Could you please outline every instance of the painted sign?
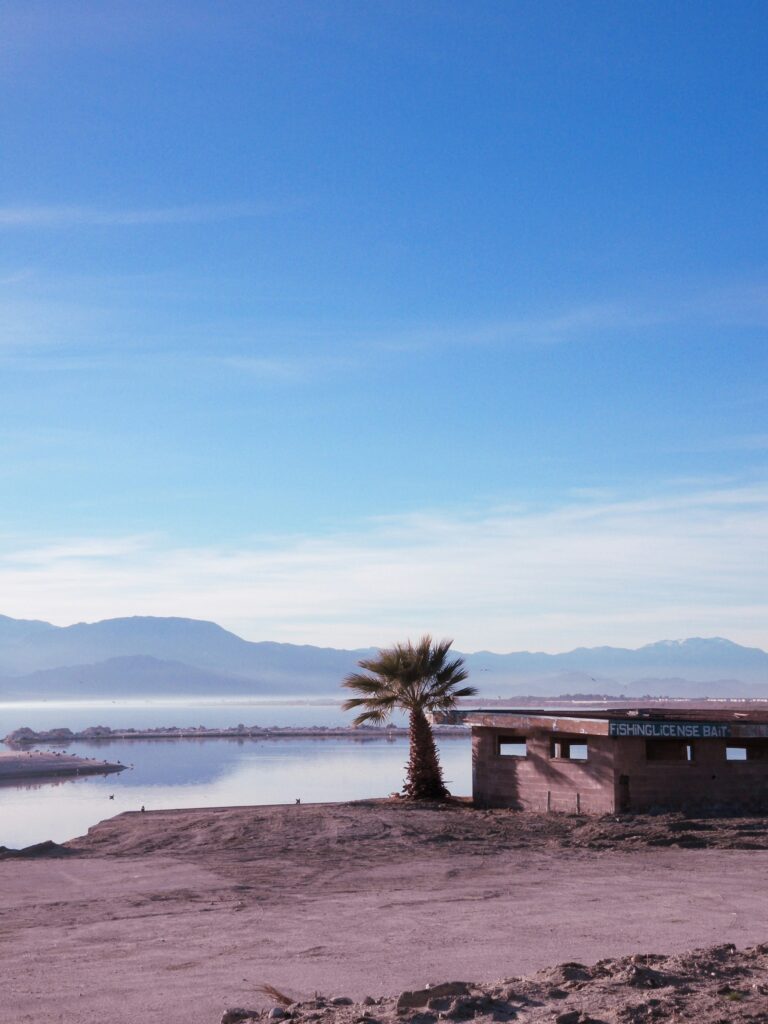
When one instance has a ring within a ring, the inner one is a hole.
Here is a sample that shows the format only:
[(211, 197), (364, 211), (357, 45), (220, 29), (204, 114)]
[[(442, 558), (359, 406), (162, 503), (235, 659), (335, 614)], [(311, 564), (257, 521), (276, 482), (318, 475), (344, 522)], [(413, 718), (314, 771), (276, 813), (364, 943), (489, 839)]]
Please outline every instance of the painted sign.
[(728, 738), (731, 734), (731, 725), (724, 723), (690, 722), (678, 721), (646, 720), (622, 720), (609, 720), (609, 735), (615, 737), (636, 737), (690, 739), (711, 738)]

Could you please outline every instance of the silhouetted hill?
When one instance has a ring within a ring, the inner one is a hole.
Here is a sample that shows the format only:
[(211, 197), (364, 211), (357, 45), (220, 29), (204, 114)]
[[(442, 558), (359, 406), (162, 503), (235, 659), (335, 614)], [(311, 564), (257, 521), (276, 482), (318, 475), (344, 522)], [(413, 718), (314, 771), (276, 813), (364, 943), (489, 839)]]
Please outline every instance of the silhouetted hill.
[[(212, 622), (179, 618), (133, 617), (59, 627), (44, 622), (17, 620), (0, 616), (0, 695), (8, 697), (191, 695), (339, 695), (339, 682), (372, 649), (348, 650), (245, 640)], [(768, 653), (720, 638), (694, 638), (680, 641), (661, 641), (634, 650), (610, 647), (582, 648), (558, 654), (523, 652), (500, 654), (483, 651), (465, 656), (474, 683), (485, 697), (533, 694), (548, 696), (577, 691), (644, 696), (768, 696)]]
[[(174, 662), (211, 673), (215, 677), (230, 677), (256, 683), (258, 692), (269, 693), (315, 691), (324, 687), (336, 689), (340, 680), (367, 651), (348, 651), (269, 642), (251, 643), (211, 622), (179, 618), (133, 617), (60, 627), (38, 622), (26, 623), (0, 616), (0, 678), (25, 675), (49, 669), (72, 668), (145, 655), (160, 661)], [(109, 687), (119, 680), (104, 668), (101, 675)], [(119, 678), (123, 669), (119, 664), (111, 666)]]
[(141, 655), (113, 658), (99, 663), (46, 669), (24, 675), (0, 680), (0, 693), (11, 700), (32, 696), (49, 699), (96, 698), (115, 695), (137, 697), (207, 695), (211, 694), (234, 695), (255, 695), (254, 683), (248, 680), (202, 670), (174, 661), (161, 660), (150, 656)]

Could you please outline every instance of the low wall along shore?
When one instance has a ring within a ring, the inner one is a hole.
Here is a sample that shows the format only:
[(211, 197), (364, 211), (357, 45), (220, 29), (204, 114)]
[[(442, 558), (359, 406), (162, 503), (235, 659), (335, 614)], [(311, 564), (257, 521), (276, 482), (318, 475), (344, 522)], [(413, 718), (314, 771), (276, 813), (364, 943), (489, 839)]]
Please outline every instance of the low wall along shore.
[[(38, 731), (25, 727), (16, 730), (5, 737), (3, 741), (9, 746), (22, 748), (40, 743), (52, 743), (63, 745), (71, 742), (84, 741), (203, 738), (222, 739), (317, 738), (347, 738), (355, 740), (391, 739), (408, 735), (408, 728), (394, 726), (380, 727), (357, 727), (349, 726), (327, 727), (322, 726), (302, 727), (265, 727), (239, 725), (227, 728), (187, 727), (162, 727), (146, 729), (115, 729), (105, 726), (92, 726), (76, 733), (67, 728)], [(433, 732), (440, 736), (469, 737), (469, 728), (465, 726), (433, 726)]]

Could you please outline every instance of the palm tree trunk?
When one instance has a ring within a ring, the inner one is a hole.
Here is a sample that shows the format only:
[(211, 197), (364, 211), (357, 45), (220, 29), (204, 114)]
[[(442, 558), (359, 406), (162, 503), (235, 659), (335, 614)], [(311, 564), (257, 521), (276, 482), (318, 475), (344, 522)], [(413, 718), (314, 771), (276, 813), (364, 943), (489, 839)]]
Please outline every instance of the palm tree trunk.
[(420, 709), (412, 709), (409, 715), (409, 734), (410, 750), (405, 783), (403, 789), (403, 795), (413, 799), (444, 799), (450, 795), (445, 785), (431, 727), (424, 714)]

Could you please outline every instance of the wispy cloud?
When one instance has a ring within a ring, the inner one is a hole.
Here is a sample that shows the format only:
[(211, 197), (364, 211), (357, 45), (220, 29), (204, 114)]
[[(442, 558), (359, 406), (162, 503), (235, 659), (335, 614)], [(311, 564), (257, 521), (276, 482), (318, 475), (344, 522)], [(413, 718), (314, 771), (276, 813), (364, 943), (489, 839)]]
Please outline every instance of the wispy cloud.
[(347, 357), (321, 356), (300, 353), (289, 356), (220, 355), (204, 361), (207, 366), (213, 363), (253, 378), (280, 383), (293, 384), (317, 379), (318, 375), (331, 371), (335, 372), (356, 365), (355, 361)]
[(395, 351), (413, 351), (452, 347), (468, 347), (516, 345), (554, 345), (581, 339), (614, 336), (623, 338), (665, 327), (722, 327), (751, 328), (768, 326), (768, 285), (761, 282), (716, 285), (705, 288), (679, 288), (676, 293), (670, 289), (650, 299), (630, 296), (576, 303), (563, 309), (544, 310), (491, 322), (477, 322), (469, 324), (428, 324), (371, 338), (370, 345)]
[(764, 281), (748, 281), (746, 282), (721, 284), (695, 294), (680, 301), (680, 312), (682, 316), (706, 318), (708, 321), (725, 324), (738, 324), (744, 327), (765, 327), (768, 323), (768, 283)]
[(26, 283), (34, 278), (34, 272), (29, 269), (22, 269), (4, 273), (0, 273), (0, 287), (14, 287)]
[(275, 202), (249, 202), (229, 204), (196, 204), (180, 206), (141, 208), (111, 208), (91, 206), (51, 205), (16, 206), (0, 206), (0, 228), (62, 228), (82, 226), (114, 226), (121, 227), (195, 224), (247, 218), (265, 217), (288, 211), (296, 206), (295, 202)]
[(768, 451), (768, 433), (754, 433), (744, 435), (720, 438), (694, 448), (681, 448), (680, 451), (690, 451), (720, 453), (735, 452), (763, 452)]
[(138, 554), (146, 549), (153, 539), (145, 535), (127, 537), (111, 538), (82, 538), (73, 540), (6, 552), (0, 560), (8, 565), (41, 566), (49, 566), (66, 562), (84, 562), (91, 563), (95, 561), (119, 559)]
[(608, 302), (579, 305), (561, 311), (472, 324), (455, 324), (427, 325), (375, 337), (370, 341), (375, 347), (395, 351), (412, 351), (446, 347), (489, 346), (520, 342), (539, 344), (555, 344), (585, 333), (621, 328), (638, 322), (638, 316), (619, 303)]
[(639, 500), (581, 500), (543, 511), (527, 508), (497, 509), (471, 515), (423, 514), (371, 521), (356, 530), (333, 535), (262, 538), (234, 547), (212, 545), (177, 547), (153, 537), (53, 541), (36, 547), (5, 542), (6, 558), (0, 557), (0, 605), (6, 614), (65, 622), (139, 613), (214, 618), (252, 638), (353, 646), (382, 643), (423, 630), (454, 635), (459, 649), (564, 649), (581, 644), (613, 643), (634, 645), (669, 636), (716, 634), (764, 647), (768, 646), (766, 579), (768, 567), (768, 484), (648, 495)]

